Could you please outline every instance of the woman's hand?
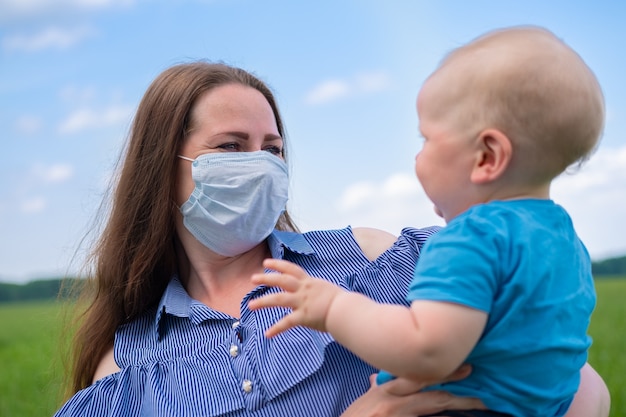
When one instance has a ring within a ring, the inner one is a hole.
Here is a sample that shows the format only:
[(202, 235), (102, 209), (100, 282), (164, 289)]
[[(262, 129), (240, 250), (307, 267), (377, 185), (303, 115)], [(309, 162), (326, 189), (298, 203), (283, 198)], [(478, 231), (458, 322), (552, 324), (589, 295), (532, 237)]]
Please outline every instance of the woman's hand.
[[(369, 378), (372, 385), (370, 389), (353, 403), (341, 416), (346, 417), (363, 416), (367, 417), (400, 416), (412, 417), (452, 409), (464, 410), (473, 409), (487, 409), (480, 400), (474, 398), (456, 397), (446, 392), (440, 391), (432, 391), (420, 392), (427, 384), (419, 383), (399, 378), (377, 387), (374, 374)], [(588, 363), (581, 370), (581, 384), (565, 417), (608, 417), (610, 408), (610, 397), (609, 392), (603, 380)], [(446, 380), (447, 382), (466, 378), (470, 373), (472, 368), (468, 365), (463, 365)]]
[[(371, 375), (370, 380), (372, 385), (368, 391), (359, 398), (343, 413), (341, 417), (385, 417), (389, 416), (404, 417), (413, 417), (451, 409), (486, 409), (481, 401), (475, 398), (457, 397), (443, 391), (432, 391), (420, 392), (426, 384), (398, 378), (379, 386), (375, 382), (375, 375)], [(445, 380), (448, 382), (463, 379), (471, 373), (471, 366), (463, 365)]]

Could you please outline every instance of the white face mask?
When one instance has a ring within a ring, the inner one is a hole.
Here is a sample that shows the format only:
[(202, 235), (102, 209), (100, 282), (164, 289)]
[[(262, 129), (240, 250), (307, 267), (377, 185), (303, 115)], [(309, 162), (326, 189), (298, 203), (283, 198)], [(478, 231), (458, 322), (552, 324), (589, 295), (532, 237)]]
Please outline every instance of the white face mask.
[(246, 252), (266, 239), (272, 232), (278, 219), (285, 209), (288, 198), (288, 173), (286, 164), (282, 159), (266, 151), (248, 152), (209, 153), (201, 155), (194, 160), (179, 155), (179, 157), (192, 162), (192, 177), (196, 185), (190, 197), (180, 208), (185, 226), (194, 237), (212, 251), (224, 256), (233, 256)]

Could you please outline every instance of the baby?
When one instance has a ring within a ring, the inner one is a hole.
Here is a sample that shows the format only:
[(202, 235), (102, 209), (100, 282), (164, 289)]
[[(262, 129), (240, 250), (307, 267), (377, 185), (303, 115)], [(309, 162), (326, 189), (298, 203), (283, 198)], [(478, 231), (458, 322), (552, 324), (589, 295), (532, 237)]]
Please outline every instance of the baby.
[(467, 379), (431, 387), (458, 395), (480, 398), (490, 412), (476, 410), (462, 415), (562, 416), (566, 412), (579, 384), (579, 371), (585, 362), (591, 341), (587, 331), (595, 300), (590, 258), (566, 211), (550, 199), (550, 183), (570, 166), (586, 160), (596, 147), (604, 125), (604, 100), (597, 79), (578, 54), (547, 30), (534, 27), (519, 27), (493, 31), (450, 53), (423, 85), (416, 102), (423, 147), (415, 160), (415, 170), (422, 187), (448, 225), (427, 242), (420, 257), (407, 298), (411, 307), (380, 304), (305, 273), (301, 268), (286, 261), (266, 260), (265, 267), (278, 272), (253, 275), (253, 283), (279, 287), (284, 291), (271, 293), (250, 303), (251, 309), (275, 306), (289, 307), (293, 311), (266, 331), (269, 338), (299, 324), (330, 333), (337, 341), (374, 366), (401, 377), (422, 381), (439, 381), (466, 362), (474, 369)]

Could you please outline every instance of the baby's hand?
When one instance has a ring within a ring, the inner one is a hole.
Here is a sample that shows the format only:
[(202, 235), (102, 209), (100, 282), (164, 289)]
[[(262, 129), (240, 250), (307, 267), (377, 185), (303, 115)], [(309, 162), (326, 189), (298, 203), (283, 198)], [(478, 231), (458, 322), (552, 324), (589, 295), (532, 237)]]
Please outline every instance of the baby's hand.
[(257, 285), (267, 285), (281, 288), (284, 292), (269, 294), (249, 302), (249, 309), (254, 310), (267, 307), (274, 307), (278, 306), (291, 308), (292, 312), (284, 317), (266, 331), (266, 337), (272, 337), (293, 327), (302, 325), (320, 331), (326, 331), (326, 319), (331, 305), (335, 297), (344, 290), (325, 280), (311, 277), (300, 267), (288, 261), (273, 259), (266, 259), (263, 264), (265, 268), (278, 271), (274, 273), (256, 274), (252, 276), (252, 282)]

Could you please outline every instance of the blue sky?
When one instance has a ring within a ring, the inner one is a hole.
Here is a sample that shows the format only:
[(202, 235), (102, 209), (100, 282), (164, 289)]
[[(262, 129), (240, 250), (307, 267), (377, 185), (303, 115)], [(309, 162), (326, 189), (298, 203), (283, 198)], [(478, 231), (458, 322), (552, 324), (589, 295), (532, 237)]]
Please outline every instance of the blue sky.
[(604, 89), (607, 105), (607, 123), (602, 144), (590, 162), (574, 175), (561, 176), (554, 184), (551, 197), (570, 211), (576, 227), (595, 260), (626, 253), (626, 222), (623, 218), (626, 196), (626, 5), (615, 1), (476, 1), (322, 0), (318, 1), (198, 0), (0, 0), (0, 129), (3, 149), (0, 153), (0, 281), (18, 282), (70, 273), (85, 253), (78, 243), (91, 226), (140, 97), (156, 75), (173, 64), (196, 59), (222, 61), (249, 69), (267, 82), (275, 92), (286, 124), (291, 155), (291, 193), (289, 208), (303, 230), (357, 226), (378, 227), (397, 234), (402, 227), (441, 224), (413, 175), (413, 159), (420, 146), (414, 104), (420, 85), (445, 53), (490, 29), (529, 23), (550, 29), (578, 51), (596, 73)]

